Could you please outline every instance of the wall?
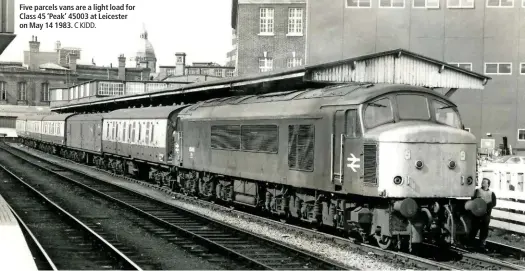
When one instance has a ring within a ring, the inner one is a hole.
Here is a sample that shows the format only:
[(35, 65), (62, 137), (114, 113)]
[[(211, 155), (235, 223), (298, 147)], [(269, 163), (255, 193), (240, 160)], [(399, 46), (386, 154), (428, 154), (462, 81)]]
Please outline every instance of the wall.
[[(292, 52), (296, 52), (296, 58), (303, 58), (304, 65), (305, 45), (305, 39), (304, 34), (306, 30), (305, 26), (306, 16), (306, 5), (300, 1), (294, 1), (300, 3), (286, 4), (243, 4), (241, 0), (238, 7), (237, 42), (238, 49), (237, 56), (238, 60), (237, 65), (237, 75), (242, 75), (254, 73), (259, 73), (259, 58), (263, 57), (263, 53), (266, 51), (269, 57), (273, 58), (273, 68), (274, 70), (287, 68), (287, 59), (292, 57)], [(288, 8), (303, 8), (303, 36), (287, 36), (288, 30)], [(260, 8), (265, 7), (274, 8), (274, 36), (260, 36)], [(265, 1), (268, 2), (284, 2), (282, 1)]]

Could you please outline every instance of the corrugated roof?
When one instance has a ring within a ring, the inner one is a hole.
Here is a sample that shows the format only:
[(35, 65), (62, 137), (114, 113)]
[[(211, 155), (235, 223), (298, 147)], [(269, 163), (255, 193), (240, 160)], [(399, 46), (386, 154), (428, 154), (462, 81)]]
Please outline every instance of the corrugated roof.
[(169, 117), (174, 111), (187, 107), (189, 105), (178, 105), (176, 106), (149, 107), (141, 108), (129, 108), (116, 110), (102, 115), (105, 120), (112, 119), (168, 119)]
[(57, 106), (52, 109), (56, 110), (86, 106), (93, 104), (117, 103), (129, 100), (148, 99), (155, 97), (173, 95), (217, 89), (227, 89), (235, 87), (274, 81), (295, 79), (300, 80), (305, 84), (310, 82), (325, 83), (346, 83), (350, 82), (367, 83), (389, 83), (414, 85), (426, 87), (483, 89), (490, 77), (454, 66), (447, 63), (401, 49), (397, 49), (338, 61), (314, 65), (310, 65), (283, 70), (215, 80), (195, 83), (184, 86), (169, 87), (164, 90), (141, 94), (102, 99), (97, 101)]

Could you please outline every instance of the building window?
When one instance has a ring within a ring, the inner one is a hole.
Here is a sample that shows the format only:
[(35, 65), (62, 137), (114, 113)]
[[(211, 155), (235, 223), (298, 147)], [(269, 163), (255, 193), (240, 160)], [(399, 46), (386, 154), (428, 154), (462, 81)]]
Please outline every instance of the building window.
[(464, 130), (470, 133), (471, 131), (471, 129), (469, 128), (464, 128)]
[(514, 0), (486, 0), (486, 6), (490, 8), (510, 8), (514, 7)]
[(405, 0), (379, 0), (379, 7), (382, 8), (404, 8), (405, 6)]
[(525, 75), (525, 63), (520, 63), (520, 73), (521, 75)]
[(50, 100), (50, 95), (49, 84), (47, 83), (42, 83), (41, 86), (41, 100), (44, 102), (49, 102)]
[(288, 23), (288, 34), (291, 35), (302, 35), (303, 33), (303, 9), (301, 8), (290, 8), (289, 10)]
[(439, 8), (439, 0), (413, 0), (413, 8)]
[(18, 85), (18, 101), (26, 101), (27, 99), (27, 83), (25, 82), (19, 82)]
[(226, 71), (226, 77), (233, 77), (234, 75), (234, 71), (233, 69), (229, 69), (227, 70)]
[(222, 77), (223, 75), (222, 69), (215, 69), (214, 73), (216, 75), (214, 76)]
[(472, 71), (472, 63), (448, 63), (451, 65), (464, 69), (471, 71)]
[(512, 73), (512, 63), (485, 63), (485, 74), (507, 75), (513, 74)]
[(260, 34), (269, 34), (273, 35), (274, 29), (274, 9), (272, 8), (261, 8), (260, 11)]
[(450, 8), (474, 8), (474, 0), (447, 0), (447, 7)]
[(290, 58), (288, 59), (287, 60), (287, 67), (290, 68), (300, 66), (302, 65), (302, 58)]
[(518, 141), (525, 141), (525, 129), (518, 129)]
[(273, 59), (271, 58), (260, 58), (259, 61), (259, 66), (260, 72), (267, 72), (272, 70), (273, 68)]
[(6, 86), (7, 86), (6, 82), (0, 81), (0, 100), (3, 101), (7, 101), (7, 90)]
[(174, 68), (170, 68), (166, 70), (167, 77), (168, 76), (170, 76), (175, 74), (175, 70)]
[(370, 8), (371, 6), (371, 0), (346, 0), (346, 7), (349, 8)]

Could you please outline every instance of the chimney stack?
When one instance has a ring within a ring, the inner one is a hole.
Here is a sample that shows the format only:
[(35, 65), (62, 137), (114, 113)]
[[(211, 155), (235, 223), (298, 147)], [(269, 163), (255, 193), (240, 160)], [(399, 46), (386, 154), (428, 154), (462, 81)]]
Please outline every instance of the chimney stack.
[(118, 58), (118, 79), (123, 81), (126, 80), (126, 74), (125, 69), (126, 59), (124, 55), (125, 54), (121, 54)]
[(30, 50), (31, 52), (35, 52), (38, 53), (39, 51), (40, 42), (38, 42), (37, 37), (38, 36), (32, 36), (32, 40), (29, 42)]
[(78, 54), (72, 53), (70, 53), (69, 56), (69, 68), (72, 72), (76, 72), (77, 64)]
[(186, 74), (185, 73), (185, 68), (186, 54), (182, 52), (177, 52), (179, 53), (175, 53), (176, 59), (176, 66), (174, 75), (178, 76)]

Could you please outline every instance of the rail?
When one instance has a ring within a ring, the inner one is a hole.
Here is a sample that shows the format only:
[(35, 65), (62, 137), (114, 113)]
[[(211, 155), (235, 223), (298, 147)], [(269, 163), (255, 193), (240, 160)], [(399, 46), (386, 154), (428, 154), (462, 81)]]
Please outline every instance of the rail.
[[(186, 236), (226, 254), (235, 257), (244, 262), (248, 262), (253, 268), (270, 270), (283, 269), (316, 269), (327, 270), (331, 269), (342, 270), (348, 270), (349, 267), (343, 266), (329, 260), (322, 259), (310, 253), (293, 248), (253, 234), (243, 230), (203, 216), (193, 212), (174, 207), (150, 197), (138, 194), (125, 188), (99, 180), (83, 173), (28, 154), (31, 158), (23, 157), (2, 146), (3, 150), (18, 158), (26, 161), (35, 167), (46, 171), (95, 194), (120, 205), (179, 234)], [(53, 165), (53, 170), (43, 165), (46, 163)], [(64, 170), (57, 171), (55, 167), (59, 167)]]
[[(60, 214), (61, 220), (66, 220), (70, 223), (64, 222), (61, 224), (69, 224), (68, 228), (74, 228), (78, 229), (85, 234), (89, 236), (89, 238), (101, 248), (111, 254), (112, 258), (116, 265), (127, 270), (143, 270), (125, 255), (111, 244), (75, 217), (47, 197), (4, 166), (0, 164), (0, 168), (25, 188), (27, 191), (19, 190), (16, 191), (18, 195), (25, 192), (26, 195), (31, 194), (35, 196), (41, 200), (41, 202), (31, 202), (34, 204), (44, 205), (51, 209), (56, 213)], [(56, 267), (49, 257), (50, 265), (55, 268)], [(46, 252), (42, 253), (48, 257)]]

